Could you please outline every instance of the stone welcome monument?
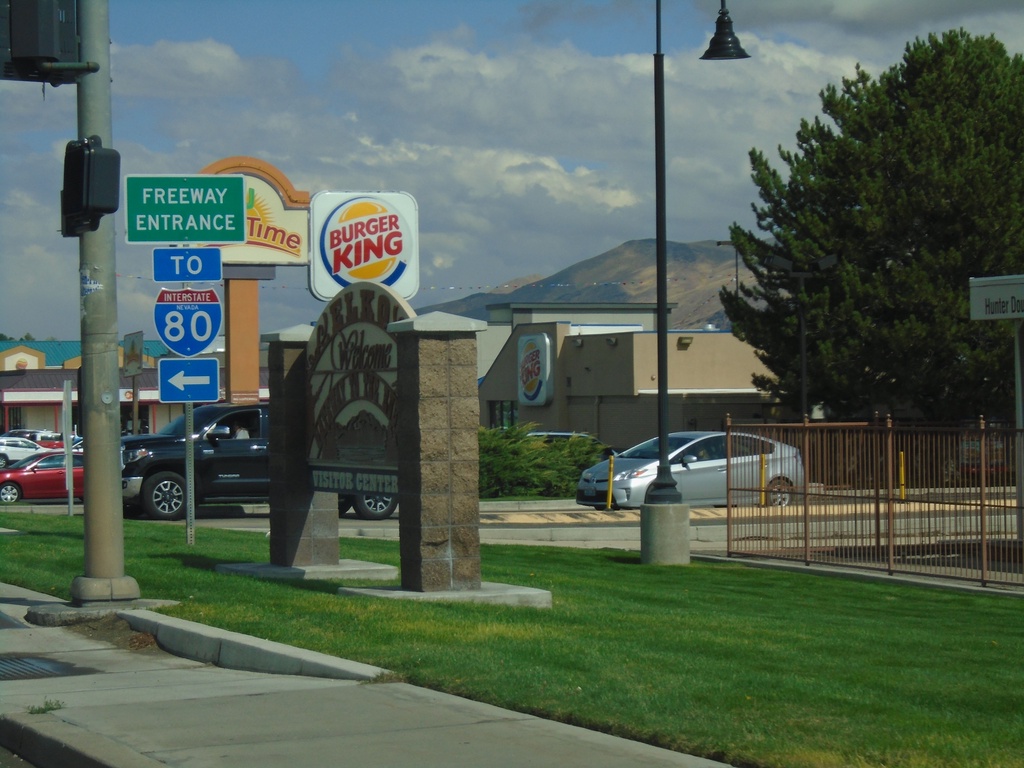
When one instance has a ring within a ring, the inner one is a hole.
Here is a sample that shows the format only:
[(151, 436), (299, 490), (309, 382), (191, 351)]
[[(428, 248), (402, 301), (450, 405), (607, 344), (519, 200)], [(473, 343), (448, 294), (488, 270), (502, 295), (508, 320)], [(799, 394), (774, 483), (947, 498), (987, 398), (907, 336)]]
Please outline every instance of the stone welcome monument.
[(390, 322), (413, 314), (404, 301), (376, 285), (360, 283), (343, 292), (327, 305), (315, 327), (298, 327), (267, 337), (270, 398), (270, 564), (220, 564), (216, 570), (242, 573), (263, 578), (347, 578), (394, 579), (399, 571), (391, 566), (341, 559), (338, 530), (338, 495), (359, 488), (383, 490), (397, 484), (397, 470), (386, 470), (387, 456), (397, 463), (397, 449), (382, 423), (395, 410), (396, 350), (385, 329)]
[(551, 607), (550, 591), (482, 582), (479, 528), (479, 405), (476, 374), (476, 336), (485, 323), (439, 312), (419, 317), (390, 287), (359, 281), (342, 290), (329, 302), (311, 333), (300, 327), (270, 338), (271, 447), (270, 564), (223, 565), (217, 568), (267, 578), (396, 578), (394, 567), (340, 559), (337, 495), (364, 492), (398, 494), (401, 565), (401, 588), (340, 588), (339, 593), (399, 598), (464, 600)]

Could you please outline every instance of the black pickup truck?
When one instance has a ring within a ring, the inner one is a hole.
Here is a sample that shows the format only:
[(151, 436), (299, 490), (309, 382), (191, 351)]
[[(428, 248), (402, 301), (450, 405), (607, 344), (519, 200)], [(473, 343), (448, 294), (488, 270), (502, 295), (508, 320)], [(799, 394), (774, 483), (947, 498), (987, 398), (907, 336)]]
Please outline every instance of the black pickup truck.
[[(196, 502), (217, 499), (266, 499), (269, 494), (269, 409), (266, 403), (248, 405), (214, 404), (196, 407), (193, 412), (194, 444), (194, 478)], [(182, 519), (186, 514), (185, 419), (183, 414), (154, 434), (122, 437), (122, 495), (126, 515), (142, 513), (151, 518), (170, 520)], [(385, 519), (393, 514), (397, 505), (397, 497), (369, 495), (352, 497), (339, 496), (339, 515), (354, 507), (357, 515), (365, 519)]]

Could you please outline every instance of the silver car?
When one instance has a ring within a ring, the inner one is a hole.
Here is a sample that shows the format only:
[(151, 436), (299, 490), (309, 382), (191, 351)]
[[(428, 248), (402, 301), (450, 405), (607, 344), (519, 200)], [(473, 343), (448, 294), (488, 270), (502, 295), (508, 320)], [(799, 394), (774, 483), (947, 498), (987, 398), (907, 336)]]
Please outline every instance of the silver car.
[[(754, 435), (733, 433), (730, 475), (734, 503), (763, 503), (775, 506), (788, 506), (794, 489), (803, 485), (803, 464), (799, 450), (790, 445)], [(677, 432), (669, 434), (669, 463), (684, 503), (696, 506), (725, 505), (727, 492), (726, 432)], [(636, 509), (645, 503), (649, 487), (657, 475), (659, 456), (659, 438), (652, 438), (613, 457), (612, 507)], [(577, 489), (576, 503), (601, 509), (606, 507), (608, 495), (609, 461), (604, 461), (583, 471)]]

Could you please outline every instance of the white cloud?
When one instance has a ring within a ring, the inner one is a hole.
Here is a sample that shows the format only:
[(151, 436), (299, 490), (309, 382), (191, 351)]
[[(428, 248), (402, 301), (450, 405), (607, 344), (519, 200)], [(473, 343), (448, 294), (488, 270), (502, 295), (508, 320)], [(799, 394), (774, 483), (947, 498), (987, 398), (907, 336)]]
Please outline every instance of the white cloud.
[[(229, 17), (245, 5), (225, 2), (173, 41), (161, 26), (134, 39), (119, 35), (113, 49), (114, 139), (125, 173), (195, 173), (214, 160), (237, 155), (254, 155), (278, 166), (299, 189), (401, 189), (414, 194), (420, 207), (422, 288), (413, 305), (439, 302), (531, 273), (548, 274), (630, 239), (654, 237), (654, 176), (651, 32), (652, 4), (647, 0), (495, 3), (495, 28), (484, 28), (478, 3), (444, 3), (451, 16), (424, 28), (364, 40), (298, 1), (276, 34), (294, 44), (257, 45), (253, 32), (211, 26), (219, 13)], [(752, 147), (774, 156), (776, 145), (792, 146), (800, 119), (819, 115), (819, 91), (864, 65), (876, 75), (898, 61), (911, 38), (964, 25), (974, 34), (996, 34), (1013, 53), (1024, 49), (1024, 17), (1017, 0), (979, 0), (969, 5), (951, 0), (733, 0), (729, 6), (750, 61), (713, 63), (699, 61), (716, 10), (707, 3), (666, 4), (666, 21), (686, 21), (686, 28), (665, 30), (669, 237), (681, 241), (724, 238), (733, 220), (752, 227), (751, 203), (757, 201), (746, 158)], [(0, 81), (0, 275), (20, 288), (0, 306), (0, 332), (73, 337), (78, 329), (77, 241), (56, 234), (63, 145), (75, 134), (76, 90)], [(153, 286), (149, 249), (126, 245), (118, 234), (120, 328), (152, 333)], [(307, 295), (303, 270), (284, 268), (261, 292), (261, 323), (266, 331), (308, 321), (321, 305)], [(119, 4), (121, 13), (157, 12), (157, 3)], [(52, 300), (40, 313), (39, 293)]]

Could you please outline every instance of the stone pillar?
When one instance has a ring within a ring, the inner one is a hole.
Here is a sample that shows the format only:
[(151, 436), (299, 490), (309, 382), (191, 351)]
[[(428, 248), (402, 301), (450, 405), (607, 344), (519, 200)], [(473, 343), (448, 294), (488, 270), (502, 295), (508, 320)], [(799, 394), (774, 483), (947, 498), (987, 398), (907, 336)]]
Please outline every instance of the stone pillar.
[(397, 379), (399, 464), (401, 585), (403, 590), (425, 592), (479, 590), (481, 585), (479, 542), (479, 403), (477, 385), (476, 333), (486, 328), (486, 323), (443, 313), (432, 313), (392, 323), (388, 329), (398, 340), (398, 375)]
[(336, 494), (314, 491), (306, 459), (308, 452), (308, 433), (306, 367), (306, 348), (309, 332), (304, 329), (292, 339), (284, 333), (270, 339), (268, 357), (270, 400), (270, 559), (273, 565), (282, 566), (338, 565), (340, 553), (338, 530), (338, 502)]

